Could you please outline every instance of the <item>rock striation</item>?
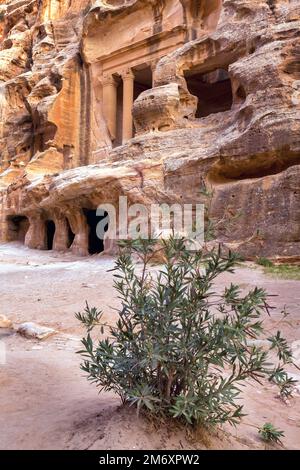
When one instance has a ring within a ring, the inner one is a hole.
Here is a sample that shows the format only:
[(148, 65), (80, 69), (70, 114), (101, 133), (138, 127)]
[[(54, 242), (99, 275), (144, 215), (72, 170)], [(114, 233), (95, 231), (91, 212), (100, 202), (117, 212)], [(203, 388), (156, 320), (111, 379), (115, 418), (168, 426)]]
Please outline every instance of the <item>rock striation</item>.
[[(100, 203), (112, 203), (118, 208), (119, 196), (125, 195), (130, 203), (209, 203), (209, 217), (216, 222), (217, 239), (249, 258), (260, 256), (289, 260), (300, 259), (300, 7), (298, 0), (24, 0), (0, 1), (0, 241), (18, 240), (35, 249), (71, 250), (80, 255), (91, 253), (92, 213)], [(107, 251), (110, 245), (107, 241), (102, 248)], [(207, 189), (211, 195), (207, 202)]]

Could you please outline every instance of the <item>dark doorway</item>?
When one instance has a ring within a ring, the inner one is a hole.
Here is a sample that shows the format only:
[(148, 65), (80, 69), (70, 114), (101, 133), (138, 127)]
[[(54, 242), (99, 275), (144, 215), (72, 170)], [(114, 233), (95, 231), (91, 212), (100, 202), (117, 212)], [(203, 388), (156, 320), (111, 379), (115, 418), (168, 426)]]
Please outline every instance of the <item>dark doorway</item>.
[[(96, 211), (97, 210), (83, 209), (89, 228), (89, 254), (93, 255), (94, 254), (98, 254), (104, 251), (104, 244), (103, 240), (98, 238), (97, 233), (97, 226), (99, 222), (108, 216), (107, 212), (103, 217), (97, 216)], [(108, 229), (108, 223), (104, 230), (107, 231)]]
[(185, 76), (188, 88), (191, 94), (198, 97), (198, 105), (196, 115), (197, 118), (205, 117), (211, 114), (227, 111), (231, 109), (233, 101), (233, 98), (231, 82), (227, 71), (223, 69), (218, 69), (214, 71), (206, 74), (199, 74), (192, 71), (187, 72)]
[(15, 216), (9, 216), (7, 220), (8, 220), (8, 237), (10, 241), (19, 241), (23, 243), (24, 243), (26, 234), (28, 230), (29, 226), (29, 222), (27, 217), (19, 215)]
[(47, 222), (46, 220), (46, 225), (47, 243), (47, 250), (52, 250), (53, 248), (53, 244), (55, 232), (56, 228), (55, 229), (55, 224), (52, 220), (48, 220)]
[(75, 235), (72, 230), (68, 219), (66, 219), (68, 232), (68, 247), (69, 249), (72, 245), (75, 238)]
[(117, 121), (116, 134), (116, 138), (113, 142), (113, 147), (117, 147), (121, 145), (122, 145), (122, 132), (123, 112), (123, 85), (122, 80), (119, 79), (117, 82), (118, 83), (117, 92)]

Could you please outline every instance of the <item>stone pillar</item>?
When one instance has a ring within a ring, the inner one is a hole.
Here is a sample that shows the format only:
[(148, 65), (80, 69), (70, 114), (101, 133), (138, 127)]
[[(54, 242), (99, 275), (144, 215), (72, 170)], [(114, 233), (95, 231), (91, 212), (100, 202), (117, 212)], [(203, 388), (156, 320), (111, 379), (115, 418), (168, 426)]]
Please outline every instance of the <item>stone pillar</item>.
[(46, 232), (45, 221), (43, 217), (39, 214), (28, 217), (30, 225), (25, 237), (25, 246), (33, 249), (46, 250), (47, 248), (47, 236)]
[(86, 218), (81, 210), (77, 210), (68, 213), (68, 218), (70, 225), (71, 229), (75, 235), (75, 237), (71, 249), (73, 254), (80, 256), (88, 256), (89, 252), (89, 228), (87, 224)]
[(104, 116), (106, 120), (111, 139), (113, 142), (116, 138), (117, 130), (117, 91), (118, 83), (112, 75), (103, 77), (103, 106)]
[(58, 251), (66, 251), (68, 248), (68, 228), (67, 221), (65, 217), (61, 215), (57, 216), (56, 215), (53, 219), (56, 228), (54, 237), (53, 246), (53, 250)]
[(9, 240), (8, 233), (8, 222), (6, 218), (3, 214), (0, 220), (0, 243), (3, 243), (8, 241)]
[(152, 62), (151, 60), (150, 66), (152, 74), (152, 89), (155, 85), (155, 80), (154, 80), (156, 68), (158, 61), (159, 60), (153, 60)]
[(122, 136), (122, 140), (123, 144), (125, 143), (133, 137), (133, 122), (132, 113), (134, 98), (134, 75), (131, 69), (129, 69), (122, 73), (123, 85), (123, 119)]

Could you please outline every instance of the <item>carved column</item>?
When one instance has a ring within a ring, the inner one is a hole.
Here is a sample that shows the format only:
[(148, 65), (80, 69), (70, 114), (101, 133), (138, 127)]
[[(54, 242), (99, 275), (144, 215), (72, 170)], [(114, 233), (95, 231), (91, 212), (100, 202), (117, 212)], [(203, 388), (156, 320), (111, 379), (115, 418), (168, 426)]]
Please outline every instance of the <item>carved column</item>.
[(152, 82), (151, 87), (154, 88), (155, 86), (155, 77), (156, 67), (158, 63), (158, 60), (152, 60), (149, 65), (151, 69), (152, 77)]
[(117, 91), (118, 83), (112, 75), (103, 77), (103, 108), (104, 114), (110, 134), (111, 139), (113, 142), (116, 138), (117, 128)]
[(25, 246), (33, 249), (46, 250), (47, 248), (47, 236), (45, 222), (44, 218), (39, 214), (28, 217), (30, 225), (25, 237)]
[(4, 215), (2, 215), (2, 219), (0, 222), (0, 242), (3, 243), (9, 241), (8, 228), (8, 223), (7, 218), (4, 217)]
[(53, 244), (53, 250), (60, 251), (66, 251), (68, 248), (68, 228), (67, 221), (64, 215), (58, 214), (60, 215), (55, 216), (54, 219), (56, 229)]
[(134, 99), (134, 75), (131, 69), (129, 69), (122, 73), (123, 85), (123, 117), (122, 138), (123, 144), (125, 143), (133, 137), (133, 124), (132, 111)]
[(75, 236), (71, 249), (73, 253), (79, 256), (87, 256), (89, 253), (89, 228), (85, 217), (81, 209), (73, 209), (72, 212), (68, 212), (67, 214), (71, 229)]

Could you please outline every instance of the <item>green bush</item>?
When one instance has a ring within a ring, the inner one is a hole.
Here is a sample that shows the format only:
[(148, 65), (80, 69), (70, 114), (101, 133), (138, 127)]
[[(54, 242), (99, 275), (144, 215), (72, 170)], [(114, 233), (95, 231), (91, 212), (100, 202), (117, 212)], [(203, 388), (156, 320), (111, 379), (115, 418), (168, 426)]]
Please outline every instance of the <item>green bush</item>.
[(284, 432), (277, 429), (270, 423), (265, 423), (263, 427), (259, 430), (259, 434), (264, 441), (269, 443), (273, 443), (282, 444), (281, 439), (283, 436), (284, 438)]
[[(87, 335), (82, 341), (84, 348), (79, 353), (85, 357), (81, 369), (88, 374), (88, 379), (96, 384), (101, 390), (112, 391), (120, 396), (123, 403), (128, 402), (157, 416), (171, 416), (192, 424), (213, 425), (228, 422), (234, 425), (238, 423), (243, 415), (243, 406), (238, 403), (242, 386), (248, 378), (260, 383), (265, 377), (277, 384), (283, 396), (289, 396), (294, 382), (283, 369), (284, 364), (292, 362), (291, 353), (280, 333), (268, 338), (271, 350), (277, 351), (278, 365), (270, 365), (269, 352), (255, 345), (255, 340), (264, 337), (263, 316), (269, 313), (266, 291), (255, 288), (243, 296), (238, 286), (232, 284), (219, 293), (215, 291), (216, 281), (223, 272), (232, 272), (237, 259), (233, 253), (223, 257), (221, 250), (207, 252), (203, 251), (193, 252), (186, 250), (184, 240), (171, 239), (160, 242), (159, 249), (165, 261), (159, 272), (148, 265), (157, 252), (157, 241), (140, 240), (124, 242), (114, 270), (115, 281), (114, 286), (121, 303), (118, 320), (115, 326), (109, 326), (102, 321), (102, 312), (87, 305), (84, 313), (78, 313), (77, 317), (87, 329)], [(105, 339), (93, 339), (91, 333), (98, 324)], [(138, 257), (141, 263), (134, 262)]]
[(269, 259), (264, 257), (261, 257), (257, 259), (257, 264), (264, 267), (273, 267), (274, 265), (274, 263), (270, 260)]
[(275, 265), (268, 267), (267, 266), (264, 270), (265, 274), (269, 275), (275, 278), (283, 279), (296, 280), (300, 281), (300, 266), (298, 265), (293, 265), (283, 264), (281, 265)]

